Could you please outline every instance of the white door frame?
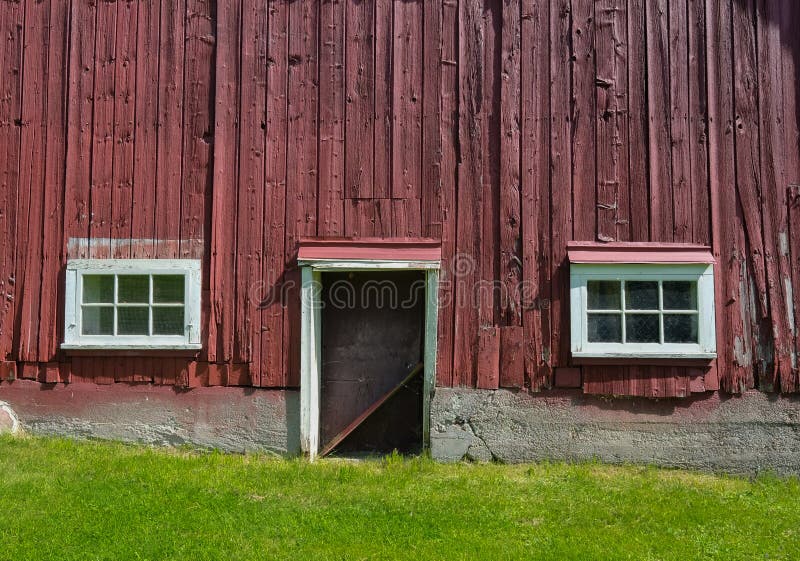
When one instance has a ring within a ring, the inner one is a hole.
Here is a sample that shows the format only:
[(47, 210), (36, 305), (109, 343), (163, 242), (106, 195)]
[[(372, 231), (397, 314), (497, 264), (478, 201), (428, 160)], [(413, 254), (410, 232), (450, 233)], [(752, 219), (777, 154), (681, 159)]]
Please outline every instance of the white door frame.
[(426, 286), (425, 297), (424, 360), (423, 405), (423, 445), (428, 447), (430, 428), (430, 401), (435, 383), (438, 312), (438, 283), (440, 261), (368, 260), (349, 260), (319, 259), (297, 261), (302, 273), (301, 306), (300, 420), (300, 436), (301, 450), (312, 461), (317, 457), (319, 450), (321, 367), (321, 332), (322, 326), (321, 309), (322, 273), (334, 271), (396, 271), (419, 270), (425, 271)]

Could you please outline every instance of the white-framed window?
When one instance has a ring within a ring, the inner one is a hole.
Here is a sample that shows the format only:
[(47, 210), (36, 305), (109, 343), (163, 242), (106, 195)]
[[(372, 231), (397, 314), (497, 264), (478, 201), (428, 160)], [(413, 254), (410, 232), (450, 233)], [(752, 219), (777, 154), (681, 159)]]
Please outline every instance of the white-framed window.
[(201, 266), (199, 260), (184, 259), (79, 259), (68, 261), (66, 274), (65, 325), (64, 349), (139, 349), (196, 350), (201, 348), (200, 333)]
[(574, 358), (612, 358), (699, 359), (711, 359), (716, 357), (713, 264), (703, 263), (650, 264), (601, 263), (571, 263), (570, 268), (571, 351)]

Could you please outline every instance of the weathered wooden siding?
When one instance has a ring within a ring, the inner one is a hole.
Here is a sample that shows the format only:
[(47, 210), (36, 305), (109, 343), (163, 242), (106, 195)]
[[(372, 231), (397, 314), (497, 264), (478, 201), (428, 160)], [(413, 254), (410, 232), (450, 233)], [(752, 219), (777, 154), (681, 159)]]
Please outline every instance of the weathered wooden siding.
[[(295, 246), (301, 236), (428, 236), (441, 239), (446, 257), (441, 283), (438, 384), (541, 389), (553, 386), (557, 369), (569, 367), (566, 244), (572, 240), (686, 241), (712, 245), (717, 260), (718, 359), (711, 367), (597, 366), (580, 368), (585, 392), (663, 396), (719, 389), (736, 392), (755, 386), (768, 390), (797, 391), (800, 295), (800, 5), (793, 0), (335, 0), (313, 1), (111, 0), (0, 0), (0, 357), (3, 375), (54, 381), (135, 382), (288, 387), (298, 385), (299, 306)], [(203, 257), (204, 349), (199, 358), (67, 356), (60, 352), (64, 262), (71, 257)]]

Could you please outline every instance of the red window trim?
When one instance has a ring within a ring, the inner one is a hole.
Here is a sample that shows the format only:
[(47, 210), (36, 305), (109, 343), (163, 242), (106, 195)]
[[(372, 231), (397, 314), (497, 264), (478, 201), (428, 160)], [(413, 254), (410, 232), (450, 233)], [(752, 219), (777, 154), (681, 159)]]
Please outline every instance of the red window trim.
[(680, 243), (638, 242), (571, 242), (566, 245), (569, 263), (640, 263), (644, 264), (683, 263), (715, 263), (710, 246)]
[(431, 261), (441, 261), (441, 241), (425, 238), (304, 238), (299, 241), (298, 260), (307, 261), (326, 259), (344, 260)]

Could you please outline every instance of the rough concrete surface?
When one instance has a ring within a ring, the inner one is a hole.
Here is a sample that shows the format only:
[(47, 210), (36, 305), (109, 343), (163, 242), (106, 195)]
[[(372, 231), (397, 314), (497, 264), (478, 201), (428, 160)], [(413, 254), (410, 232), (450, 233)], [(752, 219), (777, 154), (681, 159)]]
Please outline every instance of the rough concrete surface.
[(596, 458), (611, 463), (643, 463), (723, 472), (752, 474), (763, 470), (782, 474), (800, 474), (800, 398), (775, 396), (753, 391), (740, 396), (727, 397), (716, 394), (685, 399), (655, 400), (585, 396), (579, 390), (532, 394), (502, 390), (484, 390), (437, 388), (431, 409), (431, 451), (434, 458), (444, 461), (460, 460), (518, 462), (547, 459), (572, 461)]
[(85, 384), (45, 385), (30, 381), (20, 380), (0, 385), (0, 397), (14, 408), (24, 429), (33, 434), (56, 435), (84, 438), (99, 438), (159, 445), (189, 445), (235, 452), (256, 451), (293, 455), (299, 452), (299, 397), (297, 392), (228, 387), (215, 387), (180, 390), (164, 386), (120, 384), (104, 385)]
[(0, 434), (7, 433), (15, 434), (19, 429), (19, 422), (14, 410), (6, 403), (0, 400)]
[[(629, 462), (747, 474), (768, 470), (781, 474), (800, 474), (800, 396), (784, 397), (754, 391), (730, 397), (716, 393), (681, 399), (605, 398), (585, 395), (579, 390), (562, 390), (537, 394), (511, 391), (437, 388), (431, 407), (431, 454), (440, 461), (457, 460), (519, 462), (547, 459), (576, 461), (596, 458), (611, 463)], [(88, 384), (50, 385), (24, 380), (0, 384), (0, 428), (15, 425), (9, 412), (19, 418), (19, 427), (31, 433), (88, 438), (101, 438), (160, 445), (190, 445), (236, 452), (260, 451), (291, 455), (299, 452), (299, 396), (297, 392), (233, 387), (214, 387), (185, 390), (145, 384)]]

